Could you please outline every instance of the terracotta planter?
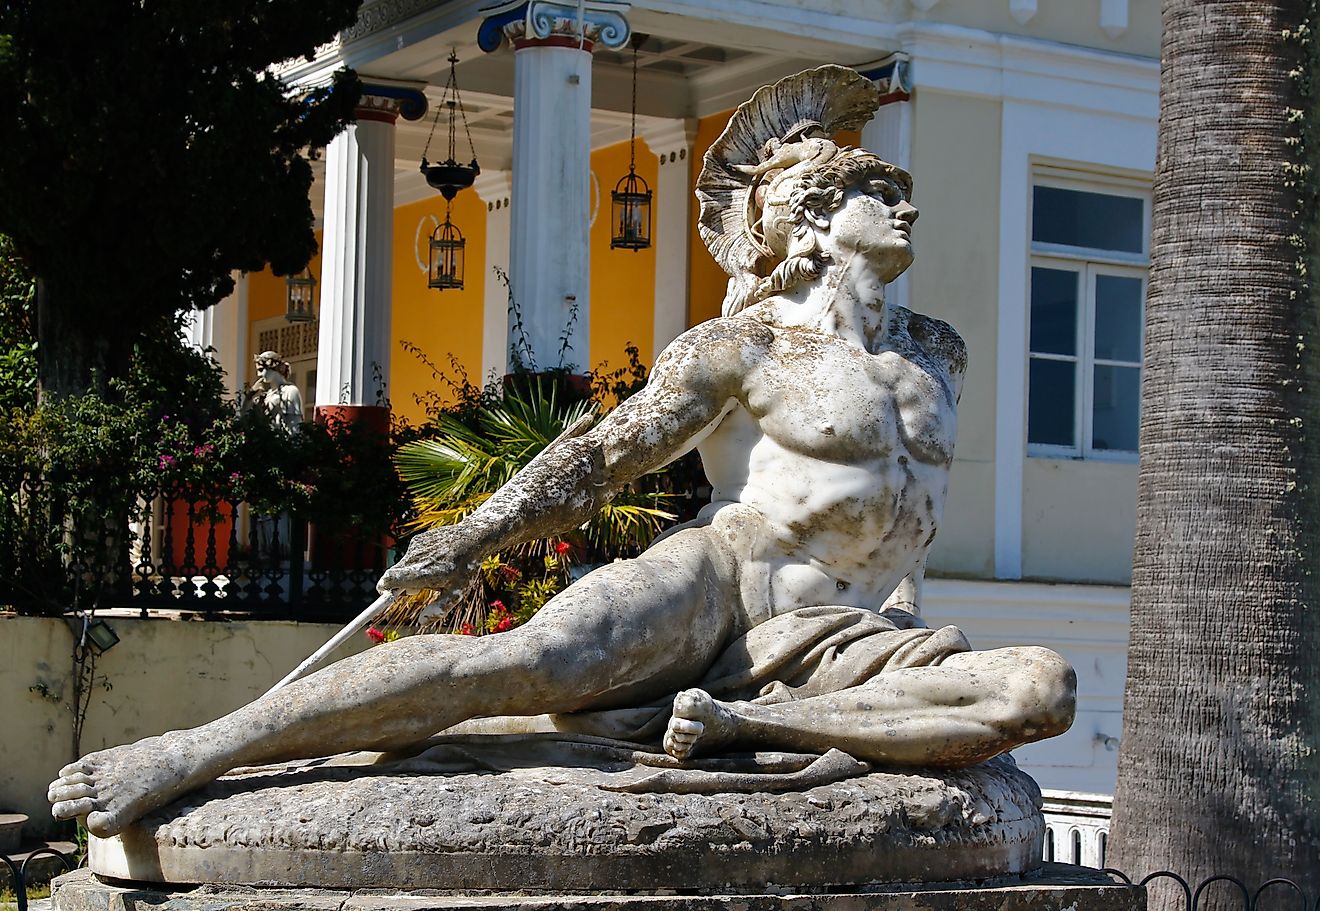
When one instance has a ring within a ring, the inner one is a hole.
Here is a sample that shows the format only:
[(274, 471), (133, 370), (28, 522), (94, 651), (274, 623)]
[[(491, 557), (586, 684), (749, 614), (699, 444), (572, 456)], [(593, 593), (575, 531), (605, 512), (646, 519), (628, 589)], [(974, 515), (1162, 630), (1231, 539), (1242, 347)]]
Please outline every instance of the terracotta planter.
[[(313, 570), (366, 570), (382, 573), (386, 567), (386, 557), (394, 540), (388, 536), (368, 537), (354, 530), (344, 531), (321, 529), (314, 522), (308, 525), (308, 540), (310, 560)], [(333, 435), (337, 427), (360, 426), (383, 436), (389, 433), (390, 411), (389, 407), (368, 405), (317, 406), (315, 410), (315, 423), (326, 426)]]
[[(230, 561), (230, 545), (235, 523), (234, 506), (225, 500), (212, 505), (208, 500), (191, 500), (192, 492), (184, 491), (177, 497), (166, 502), (168, 514), (164, 528), (169, 529), (170, 537), (163, 542), (166, 568), (173, 570), (182, 569), (189, 561), (197, 570), (210, 569), (210, 575), (223, 571)], [(215, 554), (213, 566), (208, 566), (207, 554), (208, 542), (213, 526), (215, 539)], [(192, 561), (186, 559), (189, 534), (193, 539)]]

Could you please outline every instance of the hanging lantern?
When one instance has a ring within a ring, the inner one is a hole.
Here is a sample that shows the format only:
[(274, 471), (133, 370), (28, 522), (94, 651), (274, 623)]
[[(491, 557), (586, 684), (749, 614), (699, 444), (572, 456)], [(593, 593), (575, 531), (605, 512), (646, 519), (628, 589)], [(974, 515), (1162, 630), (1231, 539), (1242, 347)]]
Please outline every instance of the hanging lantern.
[(611, 248), (630, 249), (634, 251), (650, 248), (650, 212), (652, 192), (644, 180), (630, 168), (629, 173), (620, 179), (612, 193), (612, 221), (613, 229)]
[[(451, 50), (449, 58), (450, 71), (441, 105), (437, 107), (436, 117), (426, 144), (421, 162), (421, 170), (430, 186), (440, 192), (446, 201), (445, 221), (433, 231), (429, 245), (428, 288), (439, 290), (463, 288), (463, 274), (465, 239), (451, 219), (452, 201), (460, 190), (471, 187), (480, 170), (460, 97), (456, 76), (457, 54)], [(436, 127), (444, 110), (448, 112), (448, 155), (445, 161), (432, 166), (425, 157)], [(469, 165), (461, 165), (455, 159), (457, 120), (462, 121), (473, 158)]]
[(611, 248), (629, 249), (635, 251), (651, 247), (651, 204), (652, 192), (646, 181), (635, 172), (636, 109), (637, 89), (637, 64), (638, 48), (647, 36), (634, 34), (632, 42), (633, 54), (630, 150), (630, 161), (628, 173), (619, 180), (611, 194), (612, 206), (612, 229)]
[(287, 276), (286, 281), (286, 321), (296, 323), (313, 321), (316, 317), (314, 308), (316, 279), (308, 268), (301, 273)]
[(439, 290), (464, 288), (463, 279), (465, 239), (460, 231), (451, 221), (448, 206), (445, 219), (432, 233), (429, 246), (428, 288)]
[[(437, 106), (436, 116), (424, 150), (420, 168), (430, 186), (442, 194), (450, 203), (458, 192), (471, 186), (480, 171), (456, 80), (456, 66), (458, 59), (455, 52), (451, 51), (449, 58), (450, 70), (441, 105)], [(426, 156), (430, 143), (441, 116), (448, 111), (448, 152), (446, 160), (434, 165), (430, 164)], [(456, 162), (456, 128), (458, 119), (462, 121), (473, 158), (467, 166)]]

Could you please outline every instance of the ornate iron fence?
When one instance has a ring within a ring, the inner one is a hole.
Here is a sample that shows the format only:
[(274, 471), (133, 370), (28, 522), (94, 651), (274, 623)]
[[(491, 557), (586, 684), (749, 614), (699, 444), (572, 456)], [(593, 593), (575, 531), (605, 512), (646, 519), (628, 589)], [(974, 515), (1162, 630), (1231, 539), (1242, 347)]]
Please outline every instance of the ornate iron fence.
[(5, 477), (0, 501), (0, 604), (27, 614), (56, 615), (74, 608), (182, 609), (204, 614), (239, 613), (256, 618), (342, 621), (357, 614), (374, 599), (374, 584), (388, 564), (393, 536), (324, 522), (314, 525), (298, 514), (265, 515), (241, 501), (216, 492), (170, 486), (139, 492), (110, 519), (82, 510), (57, 483), (29, 474)]

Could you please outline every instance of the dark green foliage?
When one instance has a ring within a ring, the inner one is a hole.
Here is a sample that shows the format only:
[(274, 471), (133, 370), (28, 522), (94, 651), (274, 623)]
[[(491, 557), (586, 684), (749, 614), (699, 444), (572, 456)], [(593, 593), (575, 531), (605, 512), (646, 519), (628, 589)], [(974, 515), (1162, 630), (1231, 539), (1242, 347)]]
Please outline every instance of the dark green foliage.
[[(162, 3), (157, 0), (5, 0), (0, 15), (0, 228), (40, 280), (38, 333), (48, 346), (39, 352), (43, 390), (76, 393), (124, 372), (135, 339), (178, 310), (210, 306), (232, 290), (231, 270), (260, 270), (267, 262), (281, 275), (302, 268), (316, 249), (308, 193), (313, 175), (305, 150), (323, 147), (350, 119), (359, 88), (351, 72), (341, 72), (331, 86), (302, 97), (289, 97), (269, 66), (307, 54), (354, 21), (358, 0), (225, 0), (219, 3)], [(55, 340), (64, 363), (55, 363)]]
[(35, 329), (33, 323), (35, 281), (13, 250), (12, 241), (0, 234), (0, 414), (11, 408), (29, 406), (35, 402), (37, 373)]

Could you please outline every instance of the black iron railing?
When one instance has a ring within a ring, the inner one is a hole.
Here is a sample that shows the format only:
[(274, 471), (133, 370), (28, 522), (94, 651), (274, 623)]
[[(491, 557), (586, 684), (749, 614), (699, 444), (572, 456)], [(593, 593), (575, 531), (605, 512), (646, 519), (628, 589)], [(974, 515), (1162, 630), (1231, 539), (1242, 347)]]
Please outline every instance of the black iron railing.
[(122, 607), (195, 611), (207, 616), (239, 613), (255, 618), (342, 621), (356, 614), (374, 599), (374, 584), (389, 563), (394, 537), (323, 518), (319, 523), (289, 512), (273, 515), (222, 493), (174, 485), (139, 492), (108, 520), (104, 510), (93, 517), (59, 487), (34, 475), (13, 478), (0, 498), (0, 604), (28, 614), (57, 615), (71, 609)]
[[(1151, 884), (1171, 883), (1183, 898), (1185, 911), (1197, 911), (1208, 891), (1217, 887), (1229, 889), (1240, 898), (1242, 911), (1320, 911), (1320, 896), (1311, 898), (1294, 880), (1280, 877), (1268, 880), (1254, 889), (1235, 877), (1220, 874), (1205, 878), (1194, 889), (1186, 879), (1171, 871), (1158, 871), (1135, 882), (1123, 872), (1107, 867), (1104, 872), (1116, 877), (1127, 884), (1149, 888)], [(41, 856), (50, 856), (58, 859), (67, 873), (75, 867), (68, 857), (51, 848), (42, 848), (33, 852), (20, 864), (0, 853), (0, 863), (9, 869), (17, 902), (17, 911), (28, 911), (28, 891), (32, 883), (29, 873), (29, 863)]]
[[(45, 857), (55, 858), (67, 873), (75, 868), (69, 857), (50, 847), (42, 847), (32, 851), (19, 864), (5, 854), (0, 854), (0, 864), (9, 871), (12, 891), (15, 892), (17, 911), (28, 911), (28, 892), (33, 883), (31, 863)], [(41, 879), (48, 880), (50, 875), (45, 875)]]
[(1181, 896), (1186, 911), (1198, 911), (1210, 890), (1218, 888), (1227, 890), (1241, 901), (1241, 911), (1320, 911), (1320, 895), (1311, 898), (1295, 880), (1282, 877), (1273, 878), (1253, 888), (1236, 877), (1220, 874), (1205, 878), (1193, 888), (1187, 880), (1172, 871), (1157, 871), (1135, 881), (1120, 870), (1105, 867), (1105, 872), (1119, 878), (1126, 883), (1147, 887), (1168, 885), (1176, 890), (1175, 894)]

